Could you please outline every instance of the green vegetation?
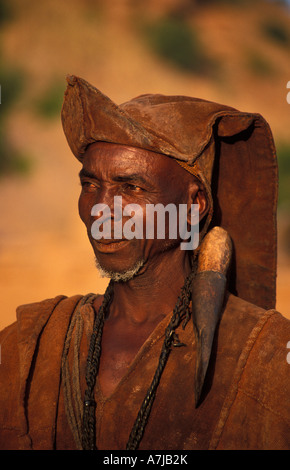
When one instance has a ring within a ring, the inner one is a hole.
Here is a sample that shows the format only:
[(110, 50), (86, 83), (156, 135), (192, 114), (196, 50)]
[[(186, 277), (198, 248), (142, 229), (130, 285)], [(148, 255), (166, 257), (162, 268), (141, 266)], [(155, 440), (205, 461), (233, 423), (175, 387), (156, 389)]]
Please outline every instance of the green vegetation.
[(0, 177), (7, 174), (14, 173), (18, 173), (20, 174), (27, 173), (31, 166), (29, 159), (20, 152), (15, 149), (8, 136), (7, 127), (7, 121), (10, 113), (13, 107), (21, 95), (24, 86), (25, 78), (24, 74), (22, 71), (11, 66), (1, 60), (0, 63), (0, 77), (1, 93), (0, 116)]
[(65, 84), (64, 80), (60, 80), (54, 79), (47, 88), (42, 96), (36, 100), (35, 105), (35, 109), (38, 114), (42, 117), (48, 119), (53, 119), (59, 117), (62, 105), (65, 88)]
[(209, 73), (214, 69), (212, 59), (210, 59), (204, 50), (198, 34), (196, 30), (188, 25), (184, 20), (177, 18), (169, 17), (165, 17), (153, 23), (147, 24), (144, 30), (146, 38), (152, 50), (160, 57), (184, 71), (200, 74)]
[(254, 3), (255, 0), (197, 0), (196, 3), (201, 5), (202, 6), (203, 4), (207, 4), (220, 5), (218, 4), (233, 5), (242, 6), (247, 5), (251, 3)]
[(251, 50), (247, 52), (247, 58), (246, 58), (249, 69), (251, 71), (256, 75), (260, 77), (267, 77), (271, 76), (275, 74), (275, 70), (272, 64), (267, 57), (256, 51)]
[(23, 71), (7, 64), (0, 60), (0, 73), (1, 95), (1, 106), (0, 119), (1, 121), (5, 118), (20, 96), (23, 90), (24, 85), (25, 81), (25, 77)]
[(13, 18), (13, 14), (11, 6), (11, 2), (10, 4), (7, 0), (0, 0), (0, 25), (2, 25), (7, 22), (11, 20)]
[(1, 128), (0, 135), (0, 177), (11, 174), (25, 175), (30, 172), (32, 166), (31, 161), (28, 156), (21, 152), (15, 149), (7, 136), (5, 129)]
[(289, 46), (290, 44), (290, 34), (288, 30), (279, 20), (273, 19), (270, 18), (261, 25), (261, 29), (264, 36), (273, 42), (274, 42), (282, 46)]
[(290, 209), (290, 142), (284, 142), (277, 145), (277, 152), (279, 168), (279, 197), (278, 202), (279, 206)]

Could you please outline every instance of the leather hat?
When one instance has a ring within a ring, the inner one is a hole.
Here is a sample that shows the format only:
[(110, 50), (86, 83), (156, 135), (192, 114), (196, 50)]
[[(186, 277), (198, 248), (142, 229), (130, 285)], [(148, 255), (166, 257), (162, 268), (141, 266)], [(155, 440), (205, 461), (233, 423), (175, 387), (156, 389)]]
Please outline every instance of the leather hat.
[(205, 186), (210, 207), (205, 229), (218, 225), (222, 227), (229, 233), (233, 243), (233, 260), (229, 282), (229, 290), (234, 294), (263, 308), (274, 308), (276, 295), (277, 232), (276, 227), (276, 214), (278, 183), (277, 160), (272, 134), (269, 126), (260, 114), (239, 111), (231, 107), (201, 99), (183, 96), (167, 96), (159, 94), (143, 94), (119, 106), (96, 88), (78, 76), (68, 76), (61, 116), (64, 132), (71, 150), (78, 160), (82, 161), (83, 154), (91, 143), (101, 141), (133, 146), (163, 154), (175, 159), (186, 170), (198, 177)]

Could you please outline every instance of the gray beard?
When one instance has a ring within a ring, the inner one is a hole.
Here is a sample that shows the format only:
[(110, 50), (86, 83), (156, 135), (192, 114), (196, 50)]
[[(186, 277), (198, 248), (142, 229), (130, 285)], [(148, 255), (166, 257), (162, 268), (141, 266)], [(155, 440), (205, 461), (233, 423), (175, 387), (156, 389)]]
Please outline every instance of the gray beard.
[(139, 271), (143, 266), (145, 262), (145, 260), (144, 259), (137, 261), (133, 267), (127, 270), (122, 272), (110, 271), (107, 270), (102, 267), (96, 257), (95, 259), (95, 264), (98, 270), (100, 275), (102, 278), (106, 277), (111, 279), (116, 282), (126, 282), (132, 279)]

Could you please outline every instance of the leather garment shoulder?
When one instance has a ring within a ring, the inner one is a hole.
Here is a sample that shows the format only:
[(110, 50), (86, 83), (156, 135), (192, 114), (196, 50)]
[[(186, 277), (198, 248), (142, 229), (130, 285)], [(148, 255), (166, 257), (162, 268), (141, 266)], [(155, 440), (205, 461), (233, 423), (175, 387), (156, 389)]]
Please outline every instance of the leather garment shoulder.
[[(290, 448), (289, 369), (286, 346), (290, 338), (290, 322), (274, 310), (266, 311), (229, 294), (227, 299), (221, 321), (216, 333), (212, 355), (200, 406), (195, 410), (193, 389), (195, 356), (193, 327), (190, 321), (184, 330), (180, 327), (178, 332), (180, 340), (187, 345), (183, 348), (173, 348), (159, 386), (153, 408), (139, 449), (165, 450), (190, 449), (284, 449)], [(19, 307), (17, 322), (7, 328), (0, 333), (2, 359), (0, 369), (0, 449), (34, 449), (75, 448), (75, 444), (66, 419), (62, 398), (60, 371), (64, 340), (72, 313), (81, 296), (69, 297), (59, 296), (54, 299)], [(157, 363), (162, 342), (162, 333), (159, 340), (148, 341), (130, 373), (110, 400), (102, 405), (102, 419), (98, 419), (98, 449), (123, 449)], [(87, 341), (82, 341), (80, 355), (82, 372), (87, 352)], [(84, 338), (91, 328), (91, 319), (89, 311), (85, 318)]]

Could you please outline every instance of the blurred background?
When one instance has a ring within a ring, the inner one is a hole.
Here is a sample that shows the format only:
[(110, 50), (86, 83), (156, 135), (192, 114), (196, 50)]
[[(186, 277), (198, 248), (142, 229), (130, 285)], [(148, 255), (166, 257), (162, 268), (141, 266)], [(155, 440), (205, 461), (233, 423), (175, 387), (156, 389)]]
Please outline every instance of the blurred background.
[(290, 319), (290, 104), (286, 100), (290, 78), (290, 7), (288, 2), (269, 0), (145, 0), (44, 0), (0, 0), (0, 76), (1, 94), (0, 117), (0, 284), (1, 305), (0, 329), (15, 321), (15, 306), (63, 294), (67, 295), (103, 292), (108, 281), (99, 278), (85, 230), (78, 217), (77, 202), (80, 188), (77, 176), (80, 166), (67, 146), (60, 122), (60, 112), (67, 74), (79, 75), (93, 84), (114, 101), (120, 103), (143, 93), (183, 94), (220, 102), (242, 110), (261, 113), (271, 125), (278, 152), (280, 173), (279, 211), (278, 215), (279, 245), (277, 291), (277, 308)]

